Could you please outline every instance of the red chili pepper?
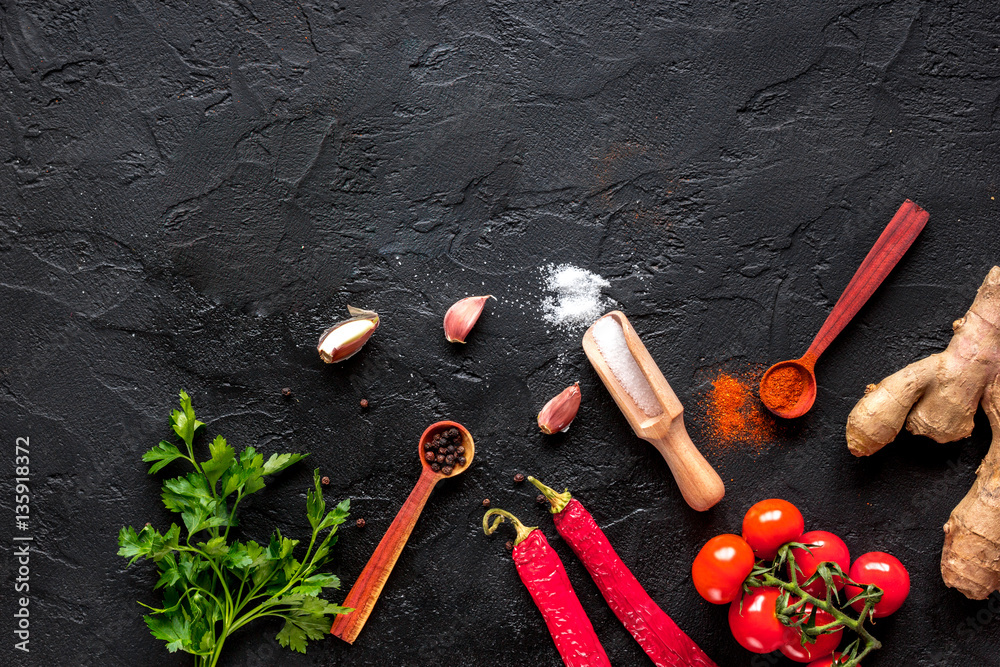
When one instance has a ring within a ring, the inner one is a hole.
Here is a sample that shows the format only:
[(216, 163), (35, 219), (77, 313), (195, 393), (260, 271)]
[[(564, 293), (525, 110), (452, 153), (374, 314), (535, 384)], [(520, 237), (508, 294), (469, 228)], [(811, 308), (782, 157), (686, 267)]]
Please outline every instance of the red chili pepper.
[[(503, 510), (491, 509), (483, 517), (483, 529), (488, 534), (492, 534), (505, 517), (510, 519), (517, 533), (514, 545), (513, 557), (518, 573), (543, 617), (559, 653), (566, 667), (610, 667), (610, 661), (576, 595), (558, 555), (551, 547), (542, 532), (535, 527), (526, 527), (513, 515)], [(488, 525), (488, 517), (495, 514), (499, 516), (492, 526)]]
[(651, 598), (617, 554), (589, 512), (567, 491), (560, 494), (530, 476), (529, 479), (549, 501), (556, 529), (585, 566), (615, 614), (658, 667), (717, 667), (713, 661), (701, 650)]

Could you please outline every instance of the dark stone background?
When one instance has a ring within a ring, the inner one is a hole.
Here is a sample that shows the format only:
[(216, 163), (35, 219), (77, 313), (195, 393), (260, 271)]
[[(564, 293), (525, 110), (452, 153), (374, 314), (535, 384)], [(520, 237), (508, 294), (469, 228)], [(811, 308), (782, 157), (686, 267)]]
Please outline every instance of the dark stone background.
[[(151, 565), (125, 566), (115, 554), (119, 527), (171, 521), (139, 456), (168, 433), (166, 418), (181, 387), (192, 393), (199, 415), (234, 444), (313, 453), (245, 507), (245, 532), (261, 539), (275, 524), (293, 537), (305, 534), (304, 495), (314, 465), (332, 478), (331, 497), (348, 497), (368, 527), (344, 529), (334, 568), (349, 588), (419, 474), (414, 443), (425, 425), (447, 416), (468, 425), (478, 441), (476, 463), (464, 477), (440, 484), (356, 646), (326, 639), (301, 656), (280, 649), (267, 622), (231, 640), (225, 665), (556, 665), (559, 658), (502, 545), (509, 536), (482, 536), (482, 497), (542, 527), (554, 544), (615, 665), (649, 664), (513, 473), (523, 471), (575, 490), (654, 598), (723, 667), (752, 662), (727, 633), (726, 609), (701, 602), (688, 579), (691, 558), (710, 535), (737, 530), (745, 508), (762, 497), (783, 496), (802, 507), (809, 526), (841, 533), (854, 553), (887, 549), (907, 563), (915, 583), (906, 607), (876, 628), (887, 647), (865, 665), (996, 665), (1000, 620), (985, 602), (969, 602), (939, 580), (940, 526), (967, 489), (990, 440), (984, 419), (970, 441), (946, 446), (907, 436), (871, 460), (855, 460), (844, 447), (843, 422), (865, 385), (942, 346), (1000, 250), (997, 224), (1000, 22), (993, 2), (484, 2), (0, 1), (0, 309), (0, 399), (5, 457), (0, 506), (10, 516), (13, 440), (30, 436), (33, 474), (32, 651), (27, 659), (11, 649), (11, 526), (1, 521), (3, 648), (6, 664), (184, 665), (145, 630), (136, 600), (156, 602)], [(553, 330), (538, 318), (543, 265), (568, 261), (603, 274), (685, 405), (695, 442), (707, 444), (697, 401), (716, 370), (801, 354), (886, 221), (907, 196), (931, 211), (930, 224), (900, 266), (820, 363), (817, 407), (761, 454), (734, 446), (709, 456), (729, 485), (724, 503), (705, 515), (688, 510), (656, 451), (635, 438), (584, 358), (576, 331)], [(339, 366), (324, 366), (313, 349), (319, 332), (344, 315), (347, 303), (381, 312), (384, 323), (362, 354)], [(585, 400), (568, 435), (549, 439), (536, 432), (534, 414), (551, 395), (578, 378)], [(465, 347), (443, 341), (440, 316), (460, 296), (485, 292), (497, 295)]]

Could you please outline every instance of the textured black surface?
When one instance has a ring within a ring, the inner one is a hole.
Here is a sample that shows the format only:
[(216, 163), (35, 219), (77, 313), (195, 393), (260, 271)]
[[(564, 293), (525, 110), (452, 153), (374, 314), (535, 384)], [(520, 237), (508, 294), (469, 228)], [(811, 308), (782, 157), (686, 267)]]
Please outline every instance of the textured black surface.
[[(762, 497), (783, 496), (802, 507), (809, 527), (839, 532), (854, 551), (892, 551), (908, 565), (915, 585), (904, 609), (876, 626), (886, 648), (865, 665), (999, 665), (997, 604), (969, 602), (939, 580), (940, 527), (970, 484), (990, 437), (984, 420), (969, 442), (943, 446), (907, 436), (870, 460), (854, 460), (844, 444), (844, 419), (865, 385), (944, 345), (1000, 249), (996, 220), (1000, 25), (993, 3), (550, 2), (282, 3), (259, 0), (40, 2), (0, 1), (0, 376), (2, 428), (0, 650), (6, 664), (184, 665), (146, 632), (136, 600), (155, 602), (151, 566), (126, 567), (115, 554), (119, 526), (170, 522), (139, 455), (168, 434), (166, 416), (181, 387), (191, 392), (200, 416), (237, 446), (313, 452), (246, 507), (244, 530), (259, 539), (275, 524), (291, 536), (305, 534), (304, 495), (313, 465), (331, 477), (330, 496), (348, 498), (368, 527), (344, 529), (334, 569), (350, 587), (419, 473), (415, 441), (428, 422), (451, 417), (468, 426), (478, 441), (473, 469), (438, 488), (356, 646), (329, 639), (296, 656), (277, 647), (272, 624), (255, 625), (231, 640), (225, 665), (556, 665), (559, 660), (502, 543), (480, 530), (483, 497), (541, 527), (554, 542), (615, 666), (648, 664), (515, 474), (520, 470), (576, 492), (655, 599), (723, 667), (752, 663), (729, 636), (723, 608), (701, 602), (687, 579), (692, 555), (714, 533), (736, 531), (745, 508)], [(891, 277), (821, 361), (815, 410), (762, 454), (733, 447), (710, 455), (729, 487), (724, 503), (703, 516), (686, 508), (661, 458), (633, 435), (584, 358), (577, 331), (554, 330), (539, 319), (542, 265), (571, 262), (608, 277), (608, 294), (627, 313), (684, 404), (695, 441), (705, 445), (697, 402), (714, 370), (801, 354), (876, 236), (906, 196), (930, 210), (931, 223)], [(15, 437), (31, 437), (33, 482), (31, 656), (12, 651), (11, 461)], [(313, 348), (319, 332), (344, 315), (347, 303), (379, 311), (384, 323), (362, 354), (339, 366), (323, 366)], [(568, 435), (548, 439), (536, 432), (534, 414), (551, 395), (579, 378), (584, 407)], [(448, 346), (439, 330), (443, 311), (461, 295), (497, 294), (466, 346)]]

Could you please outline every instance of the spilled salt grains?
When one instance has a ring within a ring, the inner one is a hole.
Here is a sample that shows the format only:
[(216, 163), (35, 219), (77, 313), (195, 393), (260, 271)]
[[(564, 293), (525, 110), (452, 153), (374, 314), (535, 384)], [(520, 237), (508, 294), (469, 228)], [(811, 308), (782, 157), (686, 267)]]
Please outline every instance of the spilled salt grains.
[(611, 301), (602, 295), (602, 289), (610, 286), (609, 282), (601, 276), (571, 264), (550, 265), (544, 269), (543, 286), (552, 294), (542, 299), (541, 309), (544, 320), (560, 328), (571, 329), (586, 326), (608, 308)]
[(646, 378), (628, 347), (622, 327), (613, 316), (605, 316), (595, 323), (592, 330), (593, 336), (601, 355), (624, 390), (647, 416), (652, 417), (662, 413), (662, 408)]

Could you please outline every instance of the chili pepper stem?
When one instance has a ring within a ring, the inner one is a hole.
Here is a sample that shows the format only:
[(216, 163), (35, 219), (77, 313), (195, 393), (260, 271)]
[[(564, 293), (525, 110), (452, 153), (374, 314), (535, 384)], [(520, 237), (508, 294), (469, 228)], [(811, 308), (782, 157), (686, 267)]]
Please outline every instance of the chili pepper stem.
[[(516, 537), (513, 545), (516, 546), (526, 539), (531, 532), (539, 528), (526, 526), (516, 518), (513, 514), (501, 509), (494, 508), (489, 510), (484, 514), (483, 521), (483, 527), (484, 531), (487, 535), (491, 535), (506, 518), (510, 520), (516, 532)], [(494, 515), (498, 516), (491, 526), (489, 523), (489, 518)]]
[[(859, 618), (855, 619), (842, 611), (828, 599), (821, 600), (803, 590), (799, 585), (794, 557), (789, 550), (787, 554), (787, 561), (792, 581), (787, 582), (768, 572), (756, 575), (763, 585), (777, 587), (797, 597), (799, 601), (790, 606), (792, 610), (803, 601), (807, 602), (833, 616), (837, 625), (841, 625), (855, 632), (865, 643), (864, 649), (856, 656), (839, 664), (838, 667), (856, 667), (864, 657), (873, 651), (881, 648), (881, 643), (867, 631), (864, 625), (865, 618), (869, 616), (872, 607), (870, 598), (867, 602)], [(835, 624), (829, 624), (815, 630), (826, 629)]]
[(537, 487), (542, 494), (550, 503), (550, 511), (553, 515), (561, 512), (572, 499), (572, 496), (567, 489), (560, 493), (542, 483), (530, 475), (528, 479), (533, 485)]

